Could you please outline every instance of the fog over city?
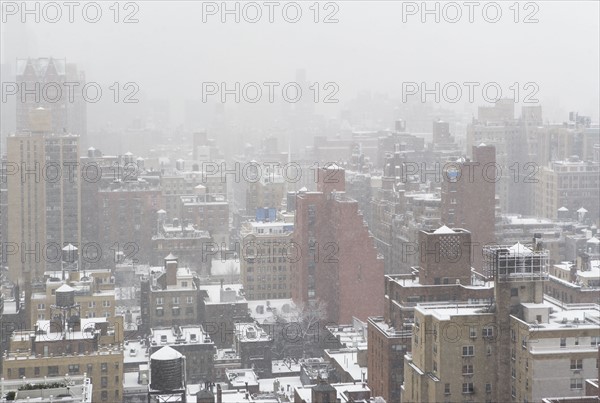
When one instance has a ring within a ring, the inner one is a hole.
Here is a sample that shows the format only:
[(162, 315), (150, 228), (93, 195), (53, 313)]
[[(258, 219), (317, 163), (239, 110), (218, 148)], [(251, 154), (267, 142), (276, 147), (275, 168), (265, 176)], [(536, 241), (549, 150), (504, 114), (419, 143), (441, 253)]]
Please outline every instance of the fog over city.
[(600, 1), (123, 1), (0, 1), (0, 402), (186, 402), (371, 402), (600, 402)]

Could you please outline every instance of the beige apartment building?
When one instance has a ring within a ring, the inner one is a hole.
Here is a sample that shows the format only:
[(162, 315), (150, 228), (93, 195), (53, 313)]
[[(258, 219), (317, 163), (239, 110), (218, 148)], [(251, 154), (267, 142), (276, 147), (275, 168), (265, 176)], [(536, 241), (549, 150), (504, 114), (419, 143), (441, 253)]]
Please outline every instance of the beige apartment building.
[(246, 299), (250, 300), (273, 299), (282, 299), (291, 298), (291, 266), (293, 258), (299, 253), (298, 248), (294, 248), (291, 239), (293, 224), (280, 221), (274, 222), (247, 222), (242, 229), (241, 234), (243, 241), (243, 246), (241, 250), (240, 263), (241, 277), (245, 292)]
[(531, 246), (517, 244), (510, 247), (497, 246), (485, 248), (485, 260), (489, 273), (495, 278), (495, 302), (491, 304), (441, 303), (421, 303), (416, 306), (411, 351), (405, 355), (405, 378), (402, 390), (402, 402), (536, 402), (548, 397), (583, 397), (586, 379), (597, 378), (598, 348), (600, 340), (600, 309), (597, 304), (579, 305), (554, 304), (553, 299), (544, 298), (543, 285), (548, 275), (547, 252), (535, 244)]

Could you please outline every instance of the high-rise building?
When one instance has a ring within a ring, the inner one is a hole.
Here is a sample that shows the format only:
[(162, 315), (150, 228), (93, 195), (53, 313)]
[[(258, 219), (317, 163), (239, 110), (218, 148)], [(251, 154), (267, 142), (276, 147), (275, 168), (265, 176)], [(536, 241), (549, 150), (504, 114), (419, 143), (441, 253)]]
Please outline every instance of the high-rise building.
[(296, 303), (309, 304), (314, 301), (320, 301), (326, 303), (327, 319), (336, 323), (350, 323), (353, 316), (365, 321), (368, 316), (380, 316), (383, 312), (384, 278), (384, 268), (383, 259), (376, 250), (373, 239), (359, 211), (357, 202), (344, 195), (344, 170), (336, 166), (327, 168), (319, 170), (317, 185), (318, 192), (300, 192), (297, 196), (293, 241), (297, 247), (298, 259), (294, 261), (292, 269), (293, 283), (292, 297)]
[(293, 229), (293, 224), (280, 221), (274, 222), (247, 222), (242, 229), (241, 234), (243, 240), (242, 255), (240, 261), (241, 280), (248, 300), (264, 299), (291, 298), (292, 279), (291, 270), (292, 253), (293, 245), (290, 243)]
[(468, 301), (472, 303), (486, 302), (491, 303), (494, 289), (490, 283), (472, 279), (471, 262), (471, 235), (468, 231), (458, 228), (451, 229), (443, 226), (435, 230), (419, 231), (418, 236), (417, 263), (412, 274), (392, 275), (386, 276), (385, 285), (385, 308), (383, 317), (370, 317), (368, 321), (368, 384), (375, 394), (391, 402), (400, 401), (401, 387), (404, 380), (404, 355), (411, 350), (411, 342), (413, 335), (411, 331), (414, 320), (415, 307), (420, 303), (436, 303), (456, 301)]
[[(531, 185), (535, 186), (534, 200), (536, 216), (554, 219), (575, 218), (577, 210), (583, 206), (592, 222), (597, 222), (600, 217), (600, 203), (598, 197), (600, 190), (600, 162), (583, 161), (576, 157), (572, 157), (565, 160), (552, 162), (549, 167), (541, 168), (537, 176), (537, 182)], [(566, 209), (571, 212), (569, 217), (559, 217), (559, 209)]]
[(11, 172), (7, 172), (8, 210), (8, 228), (7, 241), (19, 249), (11, 248), (12, 253), (6, 253), (10, 279), (14, 281), (28, 281), (41, 280), (45, 270), (60, 270), (62, 248), (69, 244), (78, 245), (80, 241), (81, 212), (80, 205), (80, 177), (78, 167), (79, 156), (78, 145), (79, 137), (75, 135), (57, 135), (50, 132), (49, 111), (39, 108), (33, 112), (29, 133), (21, 133), (7, 138), (7, 167), (11, 167)]
[(65, 134), (75, 134), (81, 136), (83, 146), (87, 141), (87, 115), (86, 102), (83, 96), (83, 87), (85, 83), (85, 77), (83, 72), (78, 70), (76, 64), (67, 63), (66, 59), (51, 58), (23, 59), (17, 59), (16, 74), (16, 79), (19, 89), (17, 103), (17, 110), (16, 129), (17, 133), (31, 130), (30, 125), (30, 113), (41, 106), (50, 112), (51, 120), (51, 132), (58, 135)]
[(485, 272), (495, 278), (494, 303), (477, 304), (455, 303), (416, 305), (411, 352), (405, 356), (405, 379), (402, 395), (402, 402), (447, 402), (459, 400), (473, 402), (533, 402), (548, 397), (582, 397), (585, 392), (583, 388), (586, 378), (596, 378), (600, 326), (598, 320), (600, 312), (596, 304), (572, 306), (557, 304), (544, 297), (543, 286), (548, 277), (548, 256), (538, 239), (531, 245), (489, 246), (484, 249)]
[(484, 245), (495, 241), (495, 180), (497, 173), (495, 154), (496, 150), (494, 146), (480, 145), (472, 149), (473, 161), (466, 160), (447, 165), (442, 184), (442, 195), (441, 220), (443, 224), (452, 228), (456, 227), (465, 229), (471, 233), (473, 248), (473, 265), (478, 271), (481, 267), (482, 261), (482, 249)]
[(533, 206), (531, 202), (533, 191), (531, 178), (535, 178), (535, 164), (529, 163), (535, 160), (529, 155), (528, 136), (535, 129), (532, 125), (541, 121), (541, 111), (533, 111), (529, 108), (523, 108), (521, 119), (514, 119), (514, 101), (509, 99), (501, 99), (493, 107), (479, 107), (478, 116), (467, 128), (467, 152), (470, 157), (475, 158), (471, 153), (472, 147), (483, 143), (489, 145), (494, 146), (496, 151), (495, 162), (498, 168), (494, 175), (490, 169), (489, 174), (497, 177), (492, 181), (496, 186), (496, 193), (499, 197), (501, 211), (505, 213), (531, 214)]

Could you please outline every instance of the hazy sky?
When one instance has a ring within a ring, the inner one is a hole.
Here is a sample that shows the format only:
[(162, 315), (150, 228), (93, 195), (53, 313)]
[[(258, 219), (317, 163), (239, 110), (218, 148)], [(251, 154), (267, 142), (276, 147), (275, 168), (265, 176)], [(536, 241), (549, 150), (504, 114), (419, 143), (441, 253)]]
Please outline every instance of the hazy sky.
[[(599, 1), (536, 1), (525, 10), (525, 1), (519, 4), (521, 21), (534, 10), (538, 23), (513, 23), (514, 13), (509, 8), (513, 2), (499, 1), (503, 15), (498, 23), (485, 22), (482, 13), (483, 2), (474, 10), (474, 23), (468, 23), (468, 8), (458, 1), (463, 15), (459, 23), (435, 22), (432, 15), (422, 24), (420, 14), (409, 16), (404, 23), (402, 9), (410, 6), (399, 1), (343, 1), (324, 9), (324, 3), (320, 3), (320, 20), (336, 7), (338, 23), (313, 23), (312, 2), (299, 2), (303, 13), (299, 23), (284, 22), (282, 11), (283, 1), (274, 11), (274, 23), (268, 23), (268, 8), (259, 1), (263, 15), (259, 22), (252, 24), (243, 19), (237, 24), (230, 15), (226, 23), (220, 22), (220, 14), (210, 16), (203, 22), (203, 2), (179, 1), (138, 1), (137, 24), (114, 23), (110, 3), (102, 3), (103, 18), (96, 24), (85, 22), (80, 11), (75, 10), (75, 23), (69, 23), (65, 14), (58, 23), (28, 21), (21, 24), (19, 16), (3, 15), (9, 22), (3, 25), (2, 40), (3, 62), (19, 57), (40, 56), (64, 57), (82, 67), (88, 81), (109, 82), (136, 81), (148, 97), (171, 100), (174, 120), (182, 119), (180, 109), (186, 99), (200, 98), (201, 82), (293, 81), (296, 69), (305, 68), (310, 81), (339, 83), (340, 91), (338, 97), (342, 102), (354, 97), (357, 91), (368, 89), (400, 97), (403, 82), (462, 82), (466, 81), (499, 82), (506, 92), (513, 82), (520, 83), (522, 95), (526, 94), (522, 86), (527, 82), (536, 82), (539, 87), (538, 98), (546, 108), (559, 107), (589, 115), (597, 122), (599, 105)], [(120, 19), (134, 8), (121, 9)], [(447, 8), (449, 18), (454, 17), (454, 10)], [(254, 11), (248, 7), (249, 16), (254, 17)]]

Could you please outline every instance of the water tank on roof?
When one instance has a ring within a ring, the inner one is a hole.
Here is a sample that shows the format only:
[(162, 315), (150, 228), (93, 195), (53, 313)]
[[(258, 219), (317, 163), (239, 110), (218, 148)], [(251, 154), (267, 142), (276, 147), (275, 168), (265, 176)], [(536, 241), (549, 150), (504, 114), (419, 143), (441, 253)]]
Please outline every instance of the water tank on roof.
[(150, 386), (153, 390), (162, 391), (178, 390), (184, 388), (184, 359), (183, 355), (169, 346), (165, 346), (150, 356)]
[(60, 307), (70, 307), (75, 304), (74, 299), (75, 294), (75, 290), (71, 287), (65, 284), (64, 284), (55, 291), (56, 299), (56, 305)]

